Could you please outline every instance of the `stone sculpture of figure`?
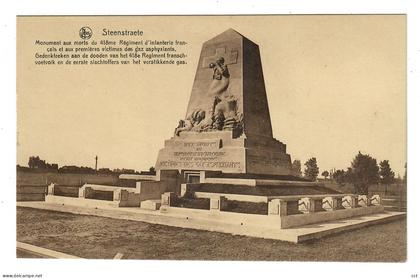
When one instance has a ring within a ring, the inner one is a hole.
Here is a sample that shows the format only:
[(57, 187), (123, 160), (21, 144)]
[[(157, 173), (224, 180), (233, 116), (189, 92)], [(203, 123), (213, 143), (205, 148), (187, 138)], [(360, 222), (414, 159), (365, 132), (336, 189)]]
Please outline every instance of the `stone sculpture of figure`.
[(228, 120), (230, 124), (228, 129), (232, 129), (232, 114), (232, 110), (236, 111), (236, 106), (234, 110), (229, 106), (230, 110), (225, 106), (230, 103), (224, 101), (225, 96), (221, 96), (227, 89), (229, 85), (229, 80), (230, 76), (228, 68), (224, 63), (225, 61), (223, 57), (218, 57), (215, 62), (210, 64), (209, 67), (213, 69), (213, 74), (211, 83), (207, 94), (213, 98), (213, 103), (208, 105), (207, 111), (200, 109), (194, 110), (185, 120), (181, 120), (178, 126), (175, 130), (175, 135), (179, 136), (180, 132), (185, 131), (194, 131), (199, 132), (217, 130), (223, 130), (226, 123), (226, 119), (227, 115), (225, 115), (228, 111), (229, 115)]
[(223, 57), (219, 57), (215, 62), (210, 64), (209, 67), (213, 69), (213, 79), (211, 83), (209, 88), (208, 93), (211, 96), (219, 96), (224, 92), (226, 91), (229, 85), (229, 80), (230, 76), (229, 71), (227, 65), (224, 64), (225, 61)]
[(181, 120), (180, 119), (178, 127), (175, 130), (175, 135), (179, 137), (180, 132), (193, 130), (198, 131), (201, 129), (201, 125), (200, 125), (205, 118), (206, 112), (200, 109), (196, 109), (187, 117), (185, 121)]
[(215, 120), (215, 116), (219, 114), (220, 114), (219, 108), (218, 108), (221, 101), (221, 100), (218, 96), (214, 97), (212, 105), (208, 112), (206, 114), (205, 118), (200, 124), (200, 130), (198, 131), (209, 131), (213, 129), (214, 129), (213, 124)]

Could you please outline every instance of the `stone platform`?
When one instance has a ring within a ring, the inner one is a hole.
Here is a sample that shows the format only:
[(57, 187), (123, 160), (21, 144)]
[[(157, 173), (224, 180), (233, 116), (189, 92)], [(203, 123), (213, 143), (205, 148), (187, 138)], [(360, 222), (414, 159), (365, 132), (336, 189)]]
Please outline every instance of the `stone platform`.
[[(281, 180), (279, 176), (231, 174), (203, 171), (193, 174), (197, 175), (197, 183), (182, 183), (177, 186), (176, 181), (186, 180), (189, 176), (180, 177), (174, 172), (162, 172), (152, 180), (137, 181), (135, 188), (86, 184), (80, 188), (78, 196), (63, 196), (55, 195), (55, 185), (50, 185), (44, 204), (36, 204), (47, 209), (72, 212), (81, 211), (85, 214), (95, 215), (99, 212), (108, 218), (111, 210), (111, 215), (125, 215), (128, 211), (136, 220), (178, 227), (199, 229), (298, 242), (300, 236), (307, 236), (296, 231), (309, 225), (317, 225), (331, 228), (321, 229), (323, 233), (328, 234), (334, 231), (376, 223), (376, 219), (394, 219), (385, 213), (379, 195), (372, 196), (351, 194), (344, 194), (328, 188), (317, 182)], [(353, 223), (350, 225), (328, 225), (332, 222)], [(361, 217), (366, 220), (353, 222)], [(97, 199), (105, 196), (109, 199)], [(169, 180), (171, 186), (166, 185)], [(307, 237), (312, 239), (316, 235)]]
[[(214, 231), (239, 235), (287, 241), (297, 243), (318, 238), (337, 233), (394, 220), (405, 217), (405, 213), (397, 212), (382, 212), (361, 216), (357, 216), (337, 221), (329, 221), (322, 223), (300, 226), (302, 227), (283, 229), (275, 229), (264, 226), (249, 225), (242, 223), (222, 223), (215, 220), (215, 218), (209, 219), (203, 219), (192, 214), (181, 214), (169, 211), (165, 213), (138, 208), (118, 208), (96, 204), (95, 209), (75, 203), (71, 204), (66, 203), (63, 205), (59, 203), (33, 202), (17, 202), (17, 207), (25, 207), (83, 215), (90, 215), (151, 223), (186, 228)], [(61, 197), (76, 200), (75, 198)], [(92, 204), (90, 201), (85, 204)]]

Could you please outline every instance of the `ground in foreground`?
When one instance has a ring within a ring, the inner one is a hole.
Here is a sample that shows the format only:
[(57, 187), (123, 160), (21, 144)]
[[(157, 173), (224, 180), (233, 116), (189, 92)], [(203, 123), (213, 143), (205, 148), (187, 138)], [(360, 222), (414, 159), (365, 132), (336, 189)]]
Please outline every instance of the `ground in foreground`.
[[(17, 207), (17, 240), (23, 242), (85, 258), (96, 258), (111, 259), (118, 253), (123, 253), (125, 259), (175, 259), (198, 260), (270, 260), (293, 261), (320, 261), (401, 262), (406, 260), (406, 219), (379, 225), (372, 226), (331, 236), (310, 242), (296, 244), (272, 240), (230, 235), (221, 233), (179, 228), (133, 221), (113, 219), (93, 216), (76, 215), (65, 213)], [(17, 257), (26, 257), (21, 253), (17, 253)]]

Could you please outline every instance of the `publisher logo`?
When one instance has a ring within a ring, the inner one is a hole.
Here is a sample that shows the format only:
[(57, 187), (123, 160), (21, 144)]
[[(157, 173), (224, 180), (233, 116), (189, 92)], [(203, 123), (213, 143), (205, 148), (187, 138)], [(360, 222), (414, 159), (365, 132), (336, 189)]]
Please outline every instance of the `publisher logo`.
[(93, 33), (90, 27), (83, 27), (79, 30), (79, 34), (80, 38), (87, 40), (87, 39), (91, 38)]

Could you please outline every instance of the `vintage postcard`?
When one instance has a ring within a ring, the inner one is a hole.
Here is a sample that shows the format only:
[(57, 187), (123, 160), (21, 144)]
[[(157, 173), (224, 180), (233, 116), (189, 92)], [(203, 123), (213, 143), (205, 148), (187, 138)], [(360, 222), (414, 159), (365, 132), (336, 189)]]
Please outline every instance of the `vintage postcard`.
[(406, 15), (263, 15), (227, 16), (17, 16), (17, 124), (16, 207), (17, 258), (59, 258), (163, 260), (405, 262), (407, 258), (406, 216), (407, 210)]

